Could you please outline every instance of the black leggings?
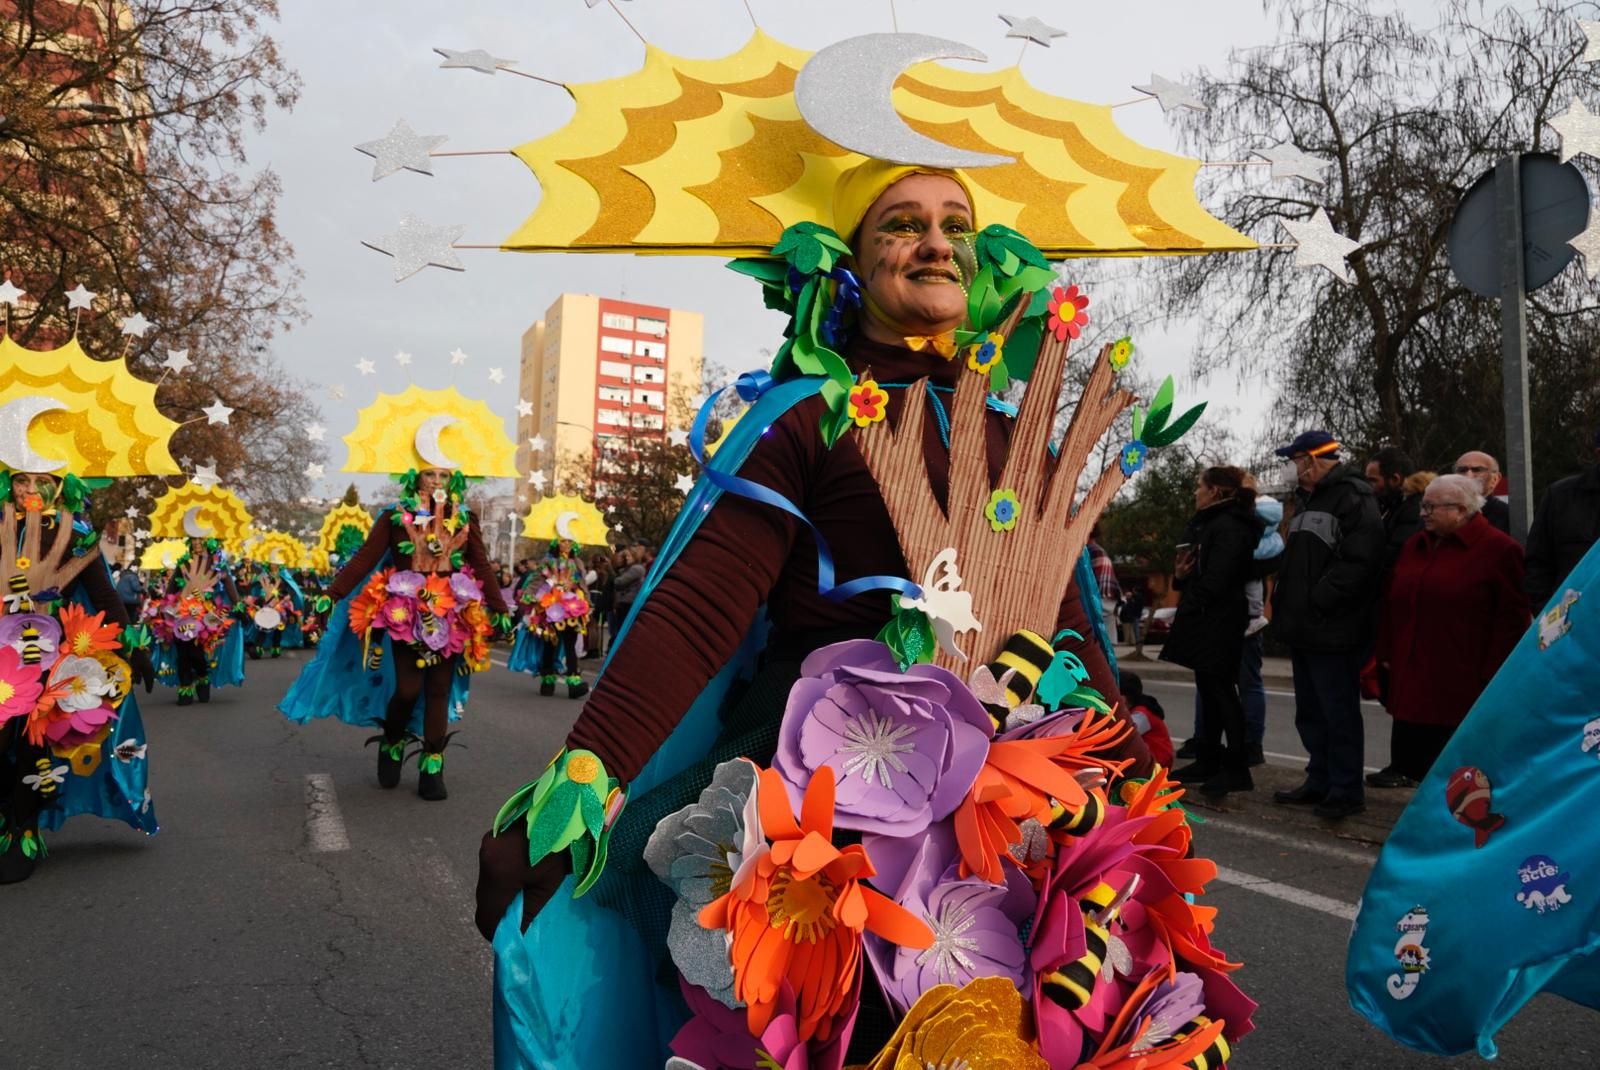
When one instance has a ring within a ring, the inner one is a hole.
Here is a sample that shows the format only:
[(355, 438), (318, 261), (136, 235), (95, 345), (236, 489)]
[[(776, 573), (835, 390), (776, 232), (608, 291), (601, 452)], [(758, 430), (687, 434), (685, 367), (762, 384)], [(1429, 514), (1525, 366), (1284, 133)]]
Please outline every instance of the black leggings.
[[(566, 668), (566, 675), (572, 676), (578, 675), (578, 661), (576, 651), (578, 629), (568, 628), (560, 631), (560, 646)], [(552, 676), (556, 674), (557, 652), (555, 643), (547, 638), (541, 643), (540, 671), (543, 676)]]
[(208, 655), (199, 642), (179, 640), (175, 642), (176, 675), (179, 687), (193, 687), (196, 683), (208, 681), (210, 664)]
[(1238, 686), (1238, 673), (1212, 673), (1196, 669), (1195, 674), (1196, 687), (1204, 712), (1204, 737), (1202, 741), (1202, 759), (1216, 762), (1219, 767), (1234, 772), (1247, 772), (1249, 767), (1248, 730)]
[(391, 739), (399, 738), (406, 730), (419, 695), (424, 696), (424, 742), (431, 751), (442, 747), (447, 733), (450, 687), (459, 662), (458, 656), (424, 668), (417, 666), (415, 654), (408, 646), (396, 644), (394, 650), (395, 691), (388, 704), (385, 722), (385, 735)]
[(0, 816), (6, 820), (0, 831), (17, 836), (24, 829), (36, 829), (39, 813), (49, 801), (45, 794), (23, 782), (26, 776), (40, 774), (39, 759), (46, 759), (46, 770), (60, 763), (52, 756), (47, 746), (30, 744), (26, 739), (18, 721), (14, 720), (0, 729)]

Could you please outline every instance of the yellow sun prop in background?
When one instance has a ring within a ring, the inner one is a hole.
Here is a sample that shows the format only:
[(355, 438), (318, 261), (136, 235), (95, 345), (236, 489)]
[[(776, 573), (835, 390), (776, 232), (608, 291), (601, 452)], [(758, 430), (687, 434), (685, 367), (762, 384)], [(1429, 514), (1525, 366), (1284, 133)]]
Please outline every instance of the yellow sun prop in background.
[(183, 486), (169, 489), (154, 502), (150, 515), (150, 530), (153, 535), (163, 538), (184, 538), (188, 536), (184, 523), (185, 515), (191, 515), (208, 538), (216, 538), (233, 547), (251, 530), (252, 517), (244, 502), (232, 492), (219, 487), (204, 487), (190, 482)]
[(375, 402), (359, 411), (356, 428), (343, 437), (350, 454), (343, 471), (384, 474), (392, 474), (432, 467), (451, 468), (471, 477), (516, 477), (515, 446), (506, 433), (503, 422), (484, 401), (464, 397), (453, 387), (429, 391), (412, 384), (401, 394), (379, 394)]
[(543, 541), (566, 538), (584, 546), (604, 546), (607, 541), (608, 528), (604, 518), (594, 503), (576, 496), (558, 495), (543, 498), (531, 508), (524, 518), (523, 537)]

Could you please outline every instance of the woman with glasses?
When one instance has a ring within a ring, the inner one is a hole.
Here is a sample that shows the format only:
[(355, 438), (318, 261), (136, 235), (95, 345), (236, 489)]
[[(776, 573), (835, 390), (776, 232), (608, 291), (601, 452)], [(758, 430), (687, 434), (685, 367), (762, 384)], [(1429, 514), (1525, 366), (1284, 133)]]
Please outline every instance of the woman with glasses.
[(1473, 704), (1530, 623), (1530, 611), (1522, 590), (1523, 553), (1519, 544), (1495, 528), (1482, 513), (1484, 499), (1474, 478), (1452, 474), (1435, 479), (1425, 491), (1421, 508), (1423, 529), (1407, 541), (1393, 570), (1380, 611), (1377, 657), (1380, 671), (1389, 674), (1388, 710), (1395, 719), (1391, 748), (1390, 787), (1413, 787), (1423, 778)]

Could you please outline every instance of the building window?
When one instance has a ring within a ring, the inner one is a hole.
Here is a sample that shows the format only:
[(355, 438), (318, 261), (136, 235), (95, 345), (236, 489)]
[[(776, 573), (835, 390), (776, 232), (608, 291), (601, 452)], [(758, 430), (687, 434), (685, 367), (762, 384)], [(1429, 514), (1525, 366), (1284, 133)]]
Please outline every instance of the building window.
[(613, 426), (627, 426), (628, 420), (627, 414), (618, 410), (609, 410), (603, 409), (598, 411), (597, 417), (599, 424)]
[(617, 378), (627, 382), (632, 382), (632, 365), (620, 362), (604, 360), (600, 362), (600, 375)]
[(654, 383), (659, 384), (665, 382), (665, 376), (664, 369), (644, 366), (634, 368), (634, 381), (641, 383)]
[(635, 403), (645, 405), (658, 410), (664, 410), (664, 392), (636, 388), (633, 392), (632, 399)]
[(634, 413), (632, 419), (634, 428), (653, 430), (660, 430), (664, 428), (664, 416), (641, 413)]
[(666, 321), (654, 318), (641, 316), (636, 319), (635, 331), (640, 334), (650, 335), (656, 337), (665, 337), (667, 333), (667, 325)]
[(634, 330), (634, 320), (632, 316), (616, 313), (603, 313), (601, 318), (602, 326), (611, 329), (630, 331)]
[(602, 336), (600, 340), (600, 349), (604, 352), (626, 355), (631, 355), (633, 351), (633, 343), (627, 339), (610, 336)]
[(602, 401), (626, 404), (630, 399), (630, 393), (628, 388), (602, 385), (598, 387), (598, 396)]
[(636, 356), (662, 361), (666, 360), (666, 343), (636, 340), (634, 350)]

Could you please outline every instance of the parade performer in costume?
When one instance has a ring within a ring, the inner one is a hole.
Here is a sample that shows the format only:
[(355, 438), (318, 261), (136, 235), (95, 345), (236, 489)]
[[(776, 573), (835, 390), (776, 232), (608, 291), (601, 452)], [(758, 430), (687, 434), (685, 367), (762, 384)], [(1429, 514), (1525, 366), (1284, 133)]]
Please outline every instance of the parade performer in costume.
[(146, 834), (158, 831), (147, 783), (147, 743), (132, 685), (155, 683), (148, 632), (128, 621), (87, 514), (89, 490), (116, 476), (178, 473), (166, 445), (176, 425), (154, 409), (154, 387), (129, 375), (123, 360), (93, 361), (73, 338), (57, 350), (29, 351), (0, 336), (0, 668), (0, 884), (26, 880), (46, 853), (42, 833), (78, 813), (88, 813), (125, 822)]
[(514, 672), (531, 671), (540, 677), (540, 695), (553, 695), (556, 689), (558, 656), (563, 661), (568, 698), (582, 698), (590, 690), (579, 671), (577, 642), (587, 629), (592, 609), (581, 552), (583, 544), (604, 545), (606, 525), (595, 504), (576, 497), (558, 496), (542, 498), (524, 519), (524, 537), (547, 542), (547, 550), (537, 567), (524, 576), (517, 590), (519, 620), (517, 638), (507, 665)]
[(269, 563), (254, 571), (247, 588), (249, 592), (246, 601), (255, 630), (253, 657), (280, 658), (284, 648), (296, 649), (304, 645), (304, 637), (299, 625), (304, 597), (288, 572), (274, 563)]
[(1484, 688), (1390, 833), (1363, 893), (1347, 956), (1346, 980), (1352, 1006), (1400, 1043), (1439, 1056), (1475, 1051), (1487, 1060), (1496, 1056), (1495, 1034), (1532, 998), (1545, 991), (1600, 1010), (1600, 913), (1593, 907), (1600, 884), (1600, 861), (1589, 833), (1600, 796), (1600, 552), (1597, 546), (1578, 564)]
[(465, 707), (469, 674), (489, 667), (489, 639), (496, 628), (509, 632), (510, 618), (494, 579), (476, 519), (466, 501), (467, 478), (514, 476), (514, 447), (485, 403), (464, 398), (452, 388), (429, 392), (413, 386), (401, 395), (382, 395), (360, 415), (356, 429), (344, 438), (351, 451), (345, 471), (400, 470), (400, 500), (382, 512), (362, 545), (329, 585), (321, 609), (336, 601), (325, 638), (278, 708), (297, 723), (332, 715), (353, 724), (379, 727), (378, 781), (383, 788), (397, 787), (409, 742), (420, 740), (418, 794), (430, 802), (448, 798), (443, 774), (449, 722)]
[(232, 576), (232, 565), (218, 540), (199, 533), (198, 526), (191, 526), (188, 551), (177, 563), (149, 624), (162, 645), (162, 682), (176, 684), (179, 706), (210, 702), (212, 686), (241, 686), (244, 679), (245, 636), (239, 618), (247, 609)]
[[(771, 372), (745, 376), (739, 394), (753, 406), (724, 441), (685, 505), (563, 750), (502, 808), (482, 846), (478, 923), (495, 944), (497, 1066), (657, 1066), (672, 1052), (683, 1067), (794, 1065), (1079, 1067), (1221, 1065), (1254, 1008), (1226, 976), (1236, 965), (1210, 945), (1211, 912), (1192, 906), (1215, 867), (1192, 858), (1180, 798), (1119, 714), (1115, 677), (1084, 550), (1092, 522), (1152, 448), (1170, 444), (1200, 416), (1198, 407), (1174, 419), (1170, 379), (1134, 420), (1134, 437), (1080, 500), (1076, 484), (1095, 446), (1133, 397), (1112, 384), (1129, 350), (1108, 345), (1096, 359), (1058, 458), (1048, 446), (1069, 341), (1081, 332), (1087, 298), (1056, 282), (1039, 250), (1012, 228), (982, 221), (976, 178), (942, 162), (858, 160), (832, 186), (831, 222), (790, 225), (767, 260), (739, 263), (794, 320)], [(1010, 351), (1032, 364), (1020, 413), (986, 396)], [(806, 121), (846, 148), (871, 152), (843, 126), (812, 117)], [(837, 45), (878, 52), (899, 42), (884, 34)], [(700, 459), (710, 401), (689, 436)]]

